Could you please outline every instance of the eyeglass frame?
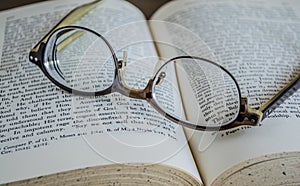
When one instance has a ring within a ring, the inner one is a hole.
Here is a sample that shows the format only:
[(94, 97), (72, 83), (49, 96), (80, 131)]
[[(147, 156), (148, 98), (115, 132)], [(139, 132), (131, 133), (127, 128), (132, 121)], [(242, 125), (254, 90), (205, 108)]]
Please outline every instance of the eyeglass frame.
[[(123, 53), (123, 60), (118, 60), (112, 47), (106, 39), (100, 34), (88, 28), (77, 26), (69, 26), (74, 22), (96, 7), (101, 3), (101, 0), (95, 0), (97, 1), (82, 5), (74, 9), (70, 12), (34, 46), (29, 54), (29, 60), (38, 66), (51, 82), (67, 92), (85, 96), (97, 96), (104, 95), (116, 92), (131, 98), (146, 100), (151, 106), (163, 116), (177, 124), (196, 130), (207, 131), (219, 131), (226, 130), (242, 126), (256, 126), (260, 124), (263, 119), (264, 119), (283, 102), (300, 88), (300, 74), (291, 82), (268, 101), (262, 105), (259, 109), (253, 109), (248, 104), (248, 100), (246, 97), (242, 97), (239, 85), (234, 77), (230, 72), (220, 65), (210, 60), (195, 56), (179, 56), (172, 58), (165, 62), (148, 82), (148, 83), (144, 89), (133, 89), (126, 85), (123, 75), (126, 64), (127, 53)], [(163, 68), (168, 63), (177, 59), (184, 59), (182, 58), (197, 59), (202, 60), (217, 66), (229, 75), (232, 79), (237, 87), (240, 105), (239, 106), (238, 113), (228, 124), (216, 127), (204, 126), (195, 125), (179, 119), (164, 111), (155, 101), (155, 94), (152, 90), (154, 80), (161, 68)], [(69, 30), (71, 29), (81, 29), (92, 33), (101, 38), (109, 48), (115, 63), (115, 73), (113, 82), (109, 87), (104, 90), (96, 92), (86, 92), (75, 90), (62, 84), (57, 81), (48, 73), (44, 64), (44, 57), (45, 50), (50, 38), (59, 30)]]

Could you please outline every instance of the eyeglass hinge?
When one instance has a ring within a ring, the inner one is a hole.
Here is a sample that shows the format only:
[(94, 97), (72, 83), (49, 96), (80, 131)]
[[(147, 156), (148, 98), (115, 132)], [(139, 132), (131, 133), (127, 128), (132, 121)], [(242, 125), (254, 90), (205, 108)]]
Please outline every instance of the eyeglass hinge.
[(44, 49), (45, 47), (45, 43), (41, 42), (43, 43), (40, 43), (40, 45), (34, 48), (37, 48), (37, 50), (31, 50), (29, 54), (29, 60), (33, 63), (37, 65), (39, 65), (40, 62), (42, 58)]
[(262, 117), (262, 112), (259, 111), (251, 108), (251, 107), (248, 106), (248, 101), (246, 97), (242, 97), (241, 100), (241, 111), (238, 117), (236, 122), (234, 123), (237, 125), (241, 125), (256, 126), (260, 124)]

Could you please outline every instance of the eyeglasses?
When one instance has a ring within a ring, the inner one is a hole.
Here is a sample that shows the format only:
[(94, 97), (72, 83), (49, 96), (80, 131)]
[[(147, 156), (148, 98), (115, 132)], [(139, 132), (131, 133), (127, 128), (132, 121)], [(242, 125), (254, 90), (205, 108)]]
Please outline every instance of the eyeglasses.
[[(53, 83), (67, 92), (85, 96), (91, 95), (96, 96), (106, 95), (114, 92), (118, 92), (128, 97), (145, 100), (157, 110), (161, 114), (168, 119), (178, 124), (197, 130), (207, 130), (212, 131), (225, 130), (244, 125), (252, 126), (256, 126), (284, 101), (287, 98), (299, 89), (300, 85), (300, 75), (270, 100), (264, 104), (258, 109), (253, 109), (248, 106), (247, 98), (241, 96), (241, 92), (236, 80), (226, 69), (212, 61), (200, 57), (190, 56), (180, 56), (169, 59), (156, 71), (144, 89), (137, 89), (131, 88), (125, 83), (124, 75), (128, 53), (124, 52), (122, 60), (118, 60), (112, 46), (102, 35), (88, 28), (77, 26), (69, 26), (75, 21), (96, 7), (101, 1), (96, 1), (76, 8), (72, 11), (57, 24), (31, 51), (29, 57), (30, 61), (37, 65), (43, 72)], [(188, 107), (194, 111), (193, 116), (188, 116), (178, 111), (177, 107), (187, 108)], [(182, 105), (176, 105), (178, 101), (182, 101)], [(182, 95), (189, 98), (183, 100)]]

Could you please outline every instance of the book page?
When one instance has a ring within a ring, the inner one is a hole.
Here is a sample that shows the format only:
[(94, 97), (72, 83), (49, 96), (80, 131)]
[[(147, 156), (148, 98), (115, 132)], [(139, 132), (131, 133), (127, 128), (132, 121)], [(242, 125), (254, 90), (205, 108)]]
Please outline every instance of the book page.
[[(199, 42), (195, 42), (185, 39), (185, 36), (176, 37), (176, 30), (169, 29), (167, 35), (174, 44), (181, 47), (188, 54), (209, 58), (226, 68), (237, 80), (243, 96), (248, 96), (250, 107), (257, 108), (274, 95), (300, 72), (299, 20), (300, 3), (296, 1), (238, 1), (224, 1), (194, 1), (169, 3), (158, 11), (151, 19), (175, 23), (180, 25), (199, 37), (198, 41), (202, 41), (213, 54), (211, 56), (203, 53), (202, 46), (198, 46)], [(223, 132), (197, 132), (186, 130), (192, 136), (190, 141), (200, 172), (205, 184), (209, 185), (224, 171), (240, 162), (256, 157), (274, 153), (300, 151), (299, 136), (299, 90), (286, 101), (267, 118), (262, 122), (262, 126), (249, 128), (245, 127)], [(160, 27), (152, 27), (153, 35), (159, 37)], [(186, 114), (193, 116), (193, 109), (186, 106)], [(183, 102), (193, 102), (189, 96), (183, 95)]]
[[(0, 165), (6, 168), (1, 170), (0, 182), (4, 183), (64, 171), (92, 166), (122, 163), (162, 163), (187, 172), (200, 181), (198, 172), (181, 126), (176, 125), (159, 114), (145, 101), (131, 99), (116, 93), (110, 95), (95, 97), (89, 97), (75, 96), (60, 89), (50, 82), (38, 67), (27, 60), (29, 51), (67, 12), (77, 5), (82, 4), (84, 1), (73, 1), (69, 3), (58, 1), (51, 1), (2, 12), (0, 17), (1, 33), (0, 41), (2, 49), (0, 65), (1, 106), (0, 129)], [(128, 51), (127, 66), (125, 77), (126, 83), (133, 88), (143, 88), (155, 69), (155, 64), (158, 60), (156, 50), (142, 13), (127, 2), (115, 1), (103, 1), (99, 6), (77, 21), (73, 25), (87, 27), (99, 33), (107, 39), (112, 46), (118, 58), (122, 60), (123, 50)], [(168, 97), (174, 99), (170, 93), (166, 90)], [(176, 102), (181, 100), (172, 100)]]

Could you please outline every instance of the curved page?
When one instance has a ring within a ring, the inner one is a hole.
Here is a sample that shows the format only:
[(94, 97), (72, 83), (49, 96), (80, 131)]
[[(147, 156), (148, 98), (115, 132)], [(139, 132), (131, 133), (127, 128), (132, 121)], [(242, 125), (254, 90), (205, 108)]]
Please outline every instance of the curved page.
[[(152, 164), (161, 163), (176, 167), (189, 173), (200, 180), (191, 152), (185, 138), (183, 129), (169, 121), (159, 114), (145, 101), (131, 99), (116, 93), (109, 95), (97, 97), (93, 96), (89, 97), (75, 96), (65, 92), (53, 85), (45, 76), (36, 65), (29, 62), (28, 55), (31, 47), (40, 39), (72, 8), (85, 2), (79, 1), (68, 3), (60, 1), (52, 1), (2, 12), (0, 17), (2, 54), (0, 65), (1, 112), (0, 123), (0, 162), (1, 166), (0, 175), (0, 182), (5, 183), (13, 181), (93, 166), (124, 163), (145, 163)], [(78, 20), (72, 25), (88, 27), (99, 33), (109, 41), (118, 59), (122, 59), (124, 49), (128, 53), (125, 77), (126, 83), (132, 88), (143, 88), (154, 71), (158, 57), (143, 15), (138, 9), (125, 1), (112, 0), (114, 1), (103, 1), (100, 5)], [(68, 47), (73, 47), (74, 51), (69, 53), (64, 53), (69, 65), (77, 64), (75, 59), (96, 60), (93, 48), (81, 54), (86, 58), (77, 58), (85, 45), (74, 46), (70, 44), (57, 48), (63, 52)], [(166, 95), (171, 99), (173, 94), (166, 90)], [(82, 71), (86, 66), (82, 64)], [(103, 74), (103, 70), (99, 74)]]
[[(166, 5), (154, 14), (152, 19), (180, 25), (198, 37), (198, 39), (188, 39), (186, 35), (177, 35), (176, 30), (169, 29), (166, 36), (174, 43), (182, 48), (188, 54), (206, 57), (225, 67), (237, 80), (243, 95), (248, 97), (251, 108), (257, 108), (274, 95), (295, 76), (299, 73), (300, 60), (299, 31), (300, 5), (298, 1), (222, 1), (177, 1)], [(295, 151), (300, 151), (299, 136), (299, 91), (288, 99), (263, 122), (261, 126), (251, 128), (243, 127), (223, 132), (196, 132), (188, 130), (191, 146), (201, 175), (204, 180), (205, 184), (209, 185), (223, 172), (242, 161), (268, 154)], [(151, 27), (154, 36), (159, 38), (162, 27)], [(185, 110), (187, 115), (193, 117), (194, 110), (187, 106)], [(190, 96), (182, 94), (183, 102), (193, 102)], [(201, 45), (199, 46), (200, 41), (205, 44), (212, 54), (203, 51)], [(183, 87), (189, 83), (184, 80), (179, 81)]]

